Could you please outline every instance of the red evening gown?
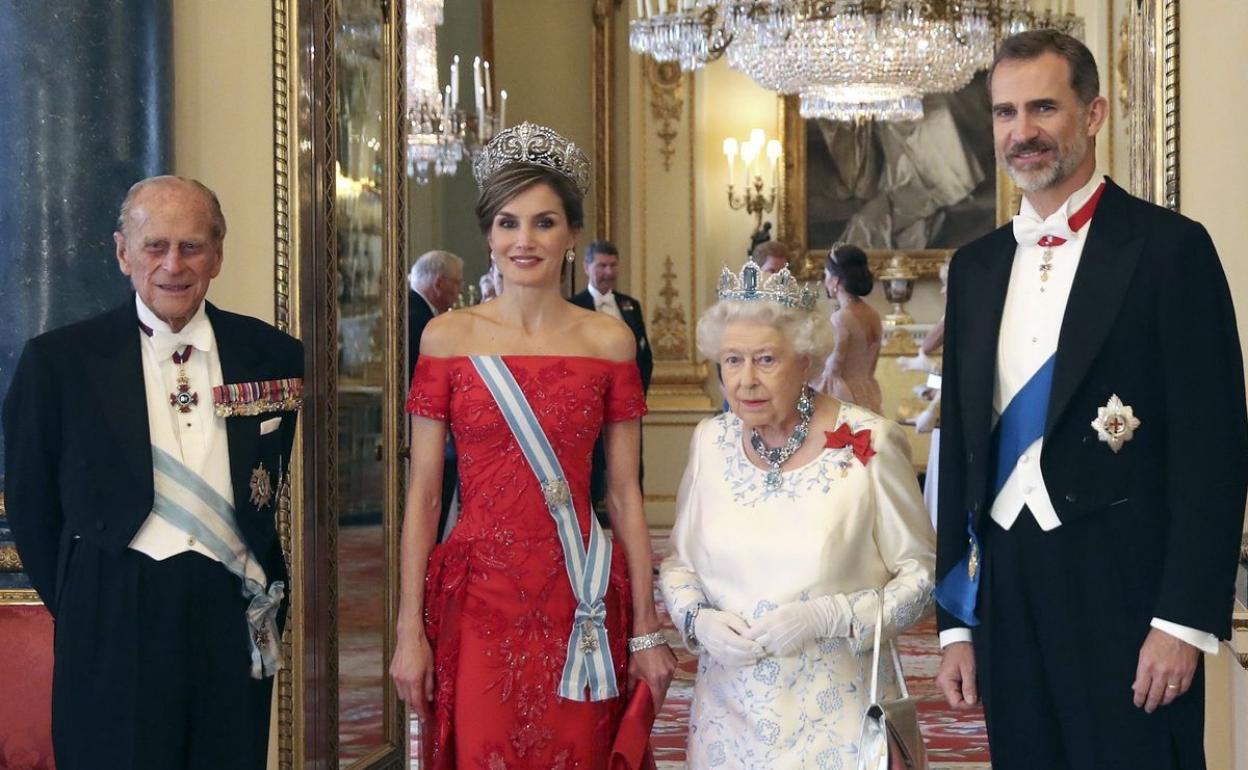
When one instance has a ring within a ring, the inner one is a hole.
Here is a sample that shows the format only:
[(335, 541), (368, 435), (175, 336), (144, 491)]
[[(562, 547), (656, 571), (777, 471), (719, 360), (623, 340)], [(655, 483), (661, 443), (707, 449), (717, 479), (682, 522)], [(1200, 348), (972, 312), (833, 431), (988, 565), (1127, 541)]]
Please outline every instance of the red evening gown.
[[(426, 726), (426, 754), (434, 770), (605, 769), (625, 698), (579, 703), (556, 696), (576, 606), (555, 526), (533, 473), (486, 386), (467, 357), (419, 357), (406, 407), (411, 414), (449, 422), (458, 455), (461, 514), (447, 541), (432, 550), (426, 580), (426, 629), (435, 653), (435, 699), (432, 723)], [(583, 538), (588, 538), (590, 460), (602, 423), (635, 419), (646, 413), (641, 381), (635, 364), (586, 357), (504, 356), (557, 454), (573, 496)], [(627, 690), (627, 639), (631, 624), (631, 599), (624, 552), (615, 540), (606, 600), (609, 645), (621, 694)]]

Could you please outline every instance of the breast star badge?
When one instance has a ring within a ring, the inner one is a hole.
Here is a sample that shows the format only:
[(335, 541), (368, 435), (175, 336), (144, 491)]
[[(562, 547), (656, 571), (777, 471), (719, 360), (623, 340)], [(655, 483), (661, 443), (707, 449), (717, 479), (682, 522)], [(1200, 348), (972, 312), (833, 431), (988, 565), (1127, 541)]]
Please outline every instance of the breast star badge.
[(1090, 424), (1096, 431), (1100, 441), (1108, 444), (1113, 453), (1118, 453), (1125, 442), (1133, 439), (1135, 430), (1140, 427), (1141, 421), (1135, 417), (1131, 406), (1123, 404), (1120, 398), (1115, 394), (1110, 397), (1105, 407), (1098, 407), (1097, 418)]
[(250, 491), (250, 502), (259, 509), (268, 506), (271, 502), (273, 494), (273, 489), (269, 472), (264, 467), (262, 463), (252, 471), (249, 485)]

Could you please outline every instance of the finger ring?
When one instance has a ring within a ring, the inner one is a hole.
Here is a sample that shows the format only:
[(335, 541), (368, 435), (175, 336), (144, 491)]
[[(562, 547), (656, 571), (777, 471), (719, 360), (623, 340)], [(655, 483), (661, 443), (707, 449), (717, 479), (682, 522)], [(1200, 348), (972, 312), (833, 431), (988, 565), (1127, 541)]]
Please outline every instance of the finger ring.
[(1179, 689), (1179, 685), (1175, 684), (1167, 684), (1165, 689)]

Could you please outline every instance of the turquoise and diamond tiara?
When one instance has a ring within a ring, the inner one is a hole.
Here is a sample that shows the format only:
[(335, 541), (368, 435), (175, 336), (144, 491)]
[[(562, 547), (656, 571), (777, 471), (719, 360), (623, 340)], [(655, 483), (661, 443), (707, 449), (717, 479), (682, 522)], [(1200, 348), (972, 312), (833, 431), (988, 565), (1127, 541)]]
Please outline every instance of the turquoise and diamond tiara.
[(722, 271), (718, 286), (717, 295), (720, 300), (769, 302), (810, 312), (816, 308), (817, 296), (814, 290), (794, 278), (787, 267), (770, 274), (763, 271), (752, 261), (747, 261), (739, 274), (734, 274), (725, 266)]
[(573, 182), (582, 197), (586, 195), (590, 187), (591, 167), (589, 159), (579, 147), (550, 128), (527, 121), (499, 132), (487, 143), (474, 160), (473, 171), (479, 188), (483, 188), (487, 179), (504, 167), (517, 163), (528, 163), (547, 167), (563, 175)]

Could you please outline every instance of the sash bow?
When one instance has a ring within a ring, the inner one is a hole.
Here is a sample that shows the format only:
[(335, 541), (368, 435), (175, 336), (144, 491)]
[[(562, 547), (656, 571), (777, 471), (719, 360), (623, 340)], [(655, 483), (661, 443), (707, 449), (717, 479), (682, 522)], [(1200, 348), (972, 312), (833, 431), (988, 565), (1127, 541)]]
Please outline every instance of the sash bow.
[(274, 675), (281, 667), (281, 659), (277, 626), (277, 615), (285, 595), (285, 586), (283, 581), (274, 581), (266, 591), (259, 591), (253, 596), (245, 613), (251, 636), (251, 677), (257, 679)]
[(841, 423), (835, 431), (825, 431), (826, 440), (825, 447), (835, 449), (850, 447), (855, 457), (865, 466), (876, 453), (871, 444), (871, 431), (866, 429), (855, 432), (850, 429), (848, 423)]

